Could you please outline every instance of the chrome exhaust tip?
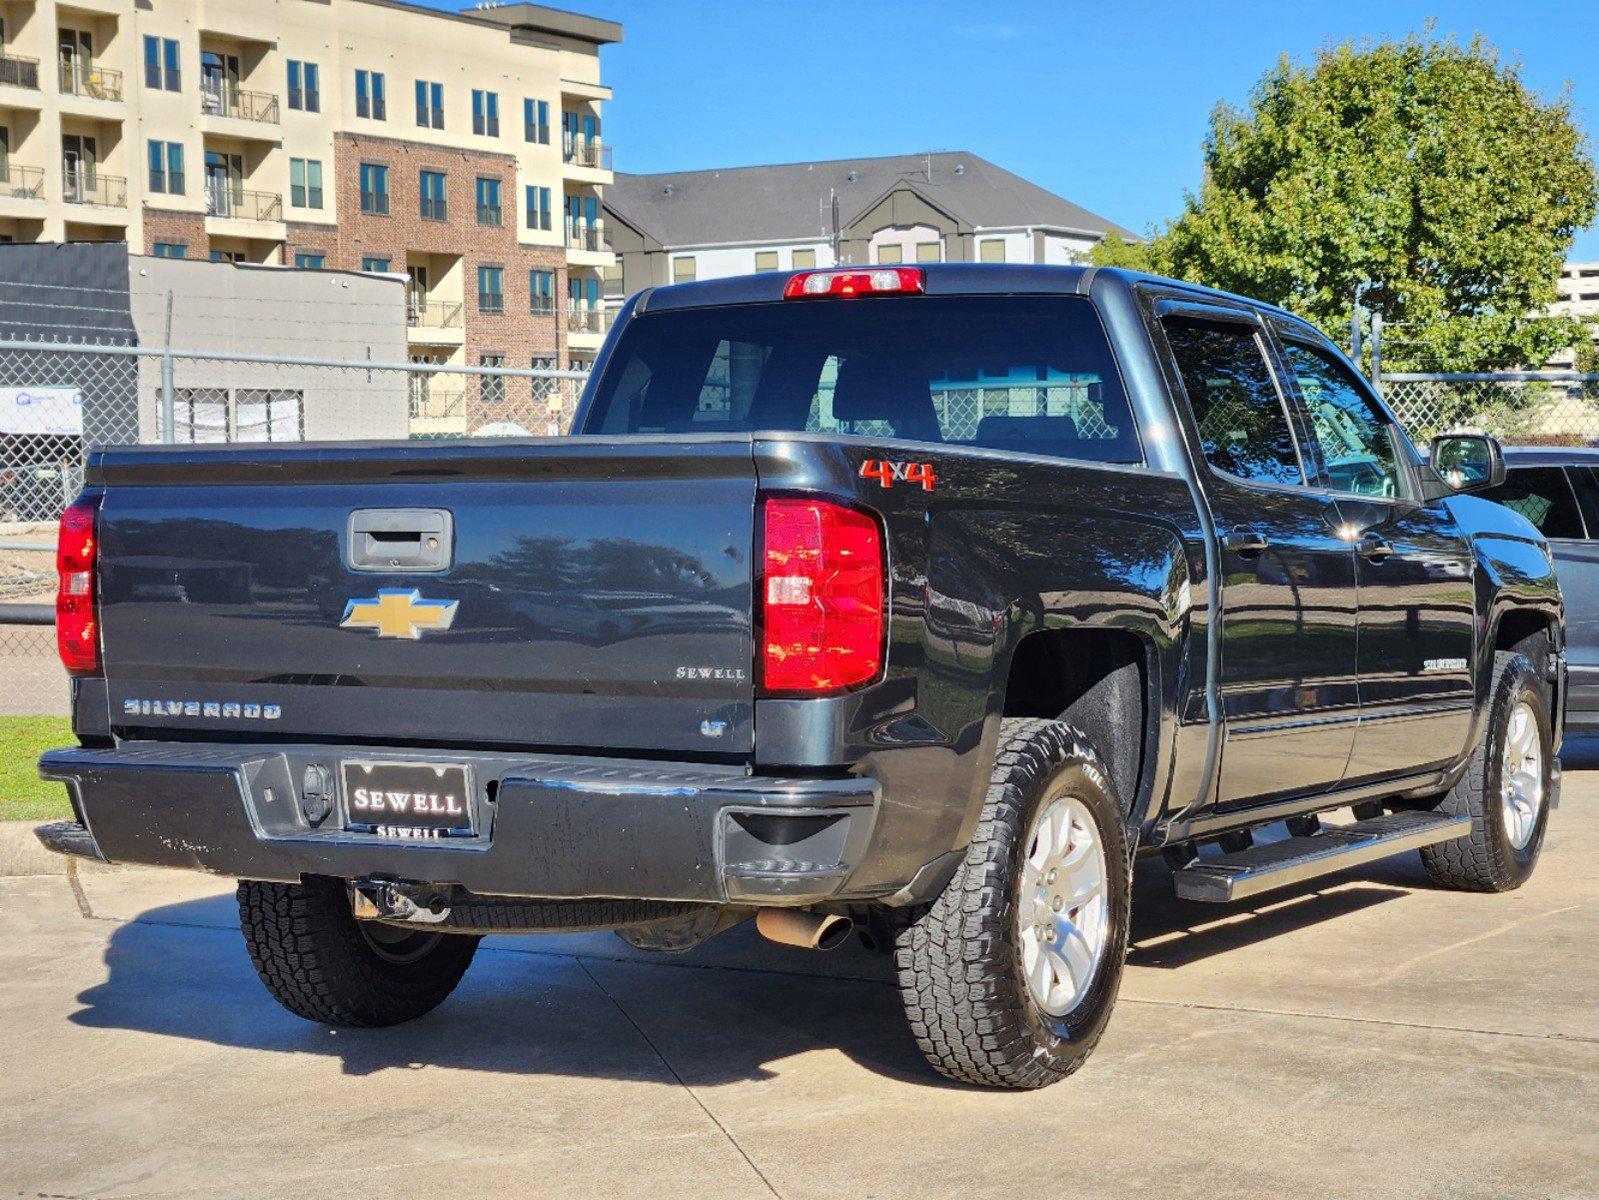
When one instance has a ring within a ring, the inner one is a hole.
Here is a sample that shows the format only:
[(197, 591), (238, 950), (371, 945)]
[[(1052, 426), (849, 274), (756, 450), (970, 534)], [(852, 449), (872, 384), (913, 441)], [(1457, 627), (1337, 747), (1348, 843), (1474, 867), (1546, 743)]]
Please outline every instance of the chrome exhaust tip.
[(846, 941), (854, 927), (850, 917), (834, 914), (818, 914), (790, 909), (766, 907), (758, 910), (756, 917), (756, 928), (762, 936), (776, 943), (812, 950), (831, 950)]

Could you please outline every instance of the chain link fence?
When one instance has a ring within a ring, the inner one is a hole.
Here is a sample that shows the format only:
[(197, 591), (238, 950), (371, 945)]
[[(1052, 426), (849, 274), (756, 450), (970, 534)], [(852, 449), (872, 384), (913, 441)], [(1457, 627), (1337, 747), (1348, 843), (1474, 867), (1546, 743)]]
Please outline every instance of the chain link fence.
[(558, 436), (569, 431), (587, 374), (544, 367), (470, 366), (445, 362), (383, 362), (265, 356), (94, 343), (0, 340), (0, 679), (19, 677), (37, 660), (54, 656), (54, 635), (49, 623), (55, 588), (54, 546), (59, 515), (81, 489), (87, 452), (96, 445), (270, 443), (387, 438), (429, 439)]
[(1416, 442), (1424, 443), (1440, 432), (1470, 428), (1491, 433), (1507, 442), (1558, 445), (1589, 445), (1599, 441), (1599, 375), (1562, 371), (1485, 373), (1384, 373), (1380, 390)]

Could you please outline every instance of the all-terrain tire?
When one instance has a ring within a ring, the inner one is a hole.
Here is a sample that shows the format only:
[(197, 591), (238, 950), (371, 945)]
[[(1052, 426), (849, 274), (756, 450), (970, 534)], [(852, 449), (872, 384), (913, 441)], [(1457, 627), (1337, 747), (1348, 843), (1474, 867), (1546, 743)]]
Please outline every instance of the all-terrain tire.
[[(935, 1070), (957, 1081), (1007, 1088), (1039, 1088), (1068, 1076), (1087, 1059), (1108, 1022), (1118, 990), (1128, 939), (1131, 869), (1124, 817), (1103, 761), (1081, 732), (1061, 722), (1028, 717), (1003, 720), (992, 777), (980, 820), (962, 863), (935, 903), (897, 934), (895, 960), (903, 1003), (917, 1043)], [(1062, 1016), (1052, 1016), (1035, 1000), (1024, 976), (1020, 941), (1022, 864), (1034, 815), (1061, 796), (1075, 797), (1091, 813), (1104, 853), (1108, 925), (1100, 961), (1080, 1002)]]
[[(1468, 769), (1439, 805), (1439, 811), (1471, 817), (1471, 832), (1460, 838), (1423, 848), (1420, 856), (1431, 879), (1440, 886), (1463, 891), (1500, 892), (1519, 888), (1532, 874), (1544, 839), (1549, 811), (1553, 745), (1547, 693), (1532, 662), (1523, 654), (1504, 651), (1496, 653), (1490, 685), (1487, 724)], [(1523, 701), (1533, 710), (1542, 755), (1542, 803), (1529, 840), (1520, 848), (1515, 846), (1501, 817), (1501, 773), (1512, 714)]]
[(313, 876), (301, 884), (240, 881), (237, 896), (241, 925), (250, 958), (267, 990), (289, 1011), (311, 1022), (348, 1027), (382, 1027), (403, 1023), (428, 1013), (450, 995), (470, 965), (480, 939), (475, 936), (366, 926), (354, 917), (343, 881)]

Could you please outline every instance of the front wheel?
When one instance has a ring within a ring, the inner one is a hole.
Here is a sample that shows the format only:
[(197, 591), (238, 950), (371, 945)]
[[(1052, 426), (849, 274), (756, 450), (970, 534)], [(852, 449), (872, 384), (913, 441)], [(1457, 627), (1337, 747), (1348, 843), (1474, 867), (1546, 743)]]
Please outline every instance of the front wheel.
[(1552, 731), (1546, 695), (1531, 661), (1520, 653), (1496, 653), (1490, 689), (1487, 727), (1468, 769), (1439, 807), (1441, 811), (1471, 817), (1470, 834), (1421, 849), (1422, 861), (1434, 883), (1457, 890), (1499, 892), (1518, 888), (1532, 875), (1544, 841), (1552, 776)]
[(380, 1027), (403, 1023), (431, 1011), (454, 990), (474, 957), (479, 937), (406, 929), (355, 919), (344, 883), (332, 878), (310, 877), (300, 884), (240, 881), (237, 893), (241, 924), (250, 958), (267, 990), (289, 1011), (309, 1021), (345, 1027)]
[(916, 1041), (935, 1070), (958, 1081), (1012, 1088), (1038, 1088), (1065, 1077), (1086, 1061), (1107, 1023), (1117, 994), (1129, 935), (1130, 859), (1122, 813), (1103, 762), (1083, 734), (1059, 721), (1004, 719), (994, 771), (980, 821), (962, 864), (938, 900), (897, 936), (896, 961), (901, 994)]

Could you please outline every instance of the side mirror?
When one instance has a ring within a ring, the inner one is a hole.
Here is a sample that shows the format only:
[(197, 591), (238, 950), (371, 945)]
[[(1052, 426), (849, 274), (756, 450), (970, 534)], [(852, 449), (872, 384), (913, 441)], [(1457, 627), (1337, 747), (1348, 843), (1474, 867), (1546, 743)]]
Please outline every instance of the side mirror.
[(1450, 492), (1461, 493), (1485, 490), (1500, 486), (1506, 480), (1506, 466), (1502, 447), (1495, 437), (1479, 434), (1446, 434), (1434, 438), (1431, 444), (1430, 466)]

